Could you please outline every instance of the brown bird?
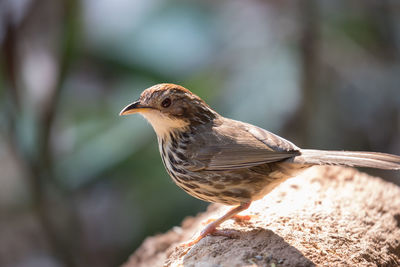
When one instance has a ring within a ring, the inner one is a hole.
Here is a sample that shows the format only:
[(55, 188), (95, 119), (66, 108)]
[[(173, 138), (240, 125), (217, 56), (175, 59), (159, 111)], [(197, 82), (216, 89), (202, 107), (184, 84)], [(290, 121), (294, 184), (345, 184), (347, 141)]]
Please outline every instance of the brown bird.
[(146, 89), (137, 101), (130, 104), (121, 111), (120, 115), (139, 113), (149, 121), (157, 135), (161, 157), (167, 171), (175, 183), (190, 195), (205, 201), (237, 206), (220, 218), (211, 223), (201, 232), (199, 236), (186, 245), (191, 245), (196, 243), (206, 235), (217, 232), (216, 228), (224, 221), (235, 217), (239, 218), (238, 213), (248, 208), (251, 202), (261, 198), (285, 180), (314, 165), (337, 165), (366, 167), (393, 170), (400, 170), (400, 156), (373, 152), (327, 151), (321, 150), (301, 149), (292, 143), (270, 132), (250, 124), (226, 118), (220, 115), (212, 109), (200, 98), (181, 86), (173, 84), (159, 84)]

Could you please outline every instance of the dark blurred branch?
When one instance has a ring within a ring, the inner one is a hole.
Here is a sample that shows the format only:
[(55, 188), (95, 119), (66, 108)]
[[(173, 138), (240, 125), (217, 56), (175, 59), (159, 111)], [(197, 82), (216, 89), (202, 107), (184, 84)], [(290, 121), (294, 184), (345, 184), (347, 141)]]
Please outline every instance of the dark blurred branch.
[(16, 64), (17, 60), (15, 59), (16, 53), (16, 41), (15, 26), (11, 22), (11, 12), (5, 14), (3, 23), (1, 24), (5, 25), (5, 34), (4, 39), (1, 45), (2, 60), (1, 64), (4, 75), (4, 87), (9, 90), (5, 90), (6, 97), (10, 101), (5, 101), (3, 106), (4, 114), (5, 124), (2, 129), (10, 141), (11, 147), (16, 157), (17, 157), (18, 153), (16, 152), (20, 150), (16, 140), (16, 122), (19, 111), (19, 102), (20, 94), (17, 89), (16, 75), (16, 71), (17, 67)]
[[(42, 1), (33, 1), (23, 21), (18, 26), (12, 25), (10, 17), (5, 23), (7, 28), (2, 48), (4, 62), (3, 67), (5, 75), (7, 93), (11, 103), (7, 107), (7, 135), (16, 157), (24, 168), (30, 185), (34, 211), (37, 215), (40, 223), (55, 256), (66, 266), (78, 266), (79, 258), (77, 254), (79, 242), (78, 238), (79, 234), (75, 211), (69, 200), (65, 200), (65, 194), (60, 187), (56, 185), (53, 172), (52, 153), (50, 138), (52, 128), (57, 110), (59, 95), (73, 58), (72, 55), (75, 48), (76, 22), (77, 1), (65, 0), (63, 4), (64, 17), (62, 19), (64, 41), (61, 42), (60, 61), (60, 67), (57, 82), (48, 101), (44, 103), (38, 115), (37, 135), (33, 135), (38, 138), (36, 150), (31, 153), (26, 152), (18, 139), (18, 121), (20, 117), (20, 111), (17, 107), (21, 101), (21, 93), (18, 89), (18, 77), (17, 72), (19, 59), (18, 55), (18, 33), (36, 11), (40, 11), (40, 5), (47, 4)], [(54, 187), (57, 197), (64, 198), (63, 205), (63, 212), (71, 225), (74, 229), (66, 235), (60, 231), (53, 220), (50, 209), (54, 200), (48, 193), (48, 186)]]
[(64, 0), (62, 3), (63, 16), (61, 33), (63, 38), (60, 43), (60, 47), (59, 70), (56, 83), (54, 87), (51, 91), (51, 95), (44, 104), (39, 114), (38, 143), (38, 158), (42, 161), (37, 163), (41, 170), (41, 176), (47, 181), (41, 181), (42, 184), (48, 184), (54, 186), (53, 190), (59, 193), (63, 206), (63, 211), (66, 215), (68, 222), (68, 234), (59, 233), (57, 229), (53, 229), (52, 237), (62, 239), (57, 241), (58, 245), (58, 253), (63, 252), (63, 260), (69, 266), (81, 265), (77, 262), (84, 260), (78, 255), (81, 250), (79, 246), (80, 234), (78, 219), (71, 199), (68, 199), (67, 192), (64, 192), (63, 187), (58, 184), (54, 176), (53, 150), (51, 147), (51, 134), (53, 125), (58, 113), (59, 99), (60, 93), (71, 65), (75, 58), (76, 46), (76, 37), (78, 30), (77, 20), (78, 10), (78, 4), (77, 0)]
[(74, 17), (77, 13), (77, 0), (65, 0), (63, 3), (64, 16), (62, 33), (63, 38), (61, 42), (59, 71), (56, 84), (53, 90), (51, 90), (51, 95), (44, 104), (41, 111), (40, 118), (39, 139), (40, 137), (39, 144), (40, 158), (44, 160), (43, 165), (48, 167), (52, 166), (51, 161), (52, 157), (51, 153), (50, 144), (51, 139), (50, 136), (53, 123), (57, 114), (57, 110), (60, 92), (71, 65), (74, 59), (74, 54), (76, 49), (75, 40), (77, 31), (76, 18)]
[(307, 146), (312, 142), (310, 141), (312, 130), (312, 120), (315, 115), (318, 98), (317, 77), (319, 77), (319, 40), (319, 26), (320, 26), (318, 0), (305, 0), (303, 1), (299, 1), (300, 23), (300, 41), (299, 41), (301, 65), (300, 69), (301, 73), (301, 82), (300, 86), (301, 90), (301, 102), (297, 110), (294, 114), (292, 118), (288, 120), (284, 130), (286, 136), (290, 139), (290, 132), (296, 132), (297, 138), (296, 143), (302, 146)]
[[(16, 38), (14, 28), (14, 24), (8, 23), (11, 19), (11, 14), (6, 14), (5, 18), (4, 25), (6, 25), (6, 33), (3, 41), (2, 48), (3, 56), (4, 60), (3, 69), (4, 67), (5, 76), (8, 77), (8, 85), (10, 88), (14, 88), (14, 90), (10, 90), (8, 91), (11, 102), (10, 104), (13, 109), (18, 109), (19, 105), (19, 92), (17, 91), (16, 76), (16, 61), (14, 57), (16, 54), (15, 49), (16, 51)], [(8, 114), (11, 115), (13, 114)]]
[(370, 21), (375, 24), (380, 36), (379, 50), (379, 54), (384, 57), (387, 61), (392, 62), (396, 62), (400, 55), (399, 54), (400, 43), (398, 41), (400, 36), (397, 36), (396, 26), (396, 7), (400, 7), (399, 3), (395, 1), (382, 0), (377, 2), (373, 1), (368, 5), (368, 12), (371, 17)]

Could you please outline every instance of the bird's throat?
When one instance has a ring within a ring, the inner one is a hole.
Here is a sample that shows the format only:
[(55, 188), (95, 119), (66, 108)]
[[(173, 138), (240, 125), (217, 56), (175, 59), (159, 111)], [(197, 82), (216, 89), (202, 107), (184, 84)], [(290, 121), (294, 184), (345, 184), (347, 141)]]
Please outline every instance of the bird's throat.
[(156, 133), (159, 138), (164, 138), (169, 135), (171, 131), (172, 132), (178, 130), (182, 130), (189, 126), (189, 122), (186, 121), (181, 119), (175, 118), (171, 118), (170, 116), (166, 115), (159, 111), (155, 110), (153, 111), (147, 112), (142, 114), (142, 116), (146, 118), (146, 119), (152, 126)]

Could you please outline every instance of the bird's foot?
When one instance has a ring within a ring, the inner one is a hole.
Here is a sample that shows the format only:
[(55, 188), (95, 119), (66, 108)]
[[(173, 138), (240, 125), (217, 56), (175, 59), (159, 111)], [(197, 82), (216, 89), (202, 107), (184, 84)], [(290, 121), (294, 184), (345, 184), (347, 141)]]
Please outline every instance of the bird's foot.
[(239, 236), (238, 231), (227, 229), (223, 230), (215, 230), (214, 232), (210, 233), (210, 235), (217, 236), (221, 236), (233, 239), (235, 239), (239, 238)]
[(213, 233), (217, 231), (216, 228), (215, 221), (207, 225), (207, 227), (203, 229), (197, 237), (188, 242), (182, 244), (183, 247), (188, 247), (192, 246), (196, 244), (202, 239), (208, 235)]
[[(235, 220), (236, 223), (242, 223), (251, 220), (251, 219), (256, 217), (256, 215), (235, 215), (229, 219)], [(217, 220), (218, 219), (213, 218), (209, 218), (208, 220), (202, 222), (203, 225), (208, 225), (208, 224), (213, 222)]]
[(231, 219), (235, 220), (236, 223), (240, 223), (251, 220), (253, 218), (257, 216), (254, 215), (234, 215)]
[(199, 236), (186, 243), (182, 244), (185, 247), (193, 246), (206, 236), (210, 234), (216, 235), (220, 235), (229, 237), (233, 238), (231, 237), (236, 236), (231, 233), (233, 232), (217, 230), (215, 229), (222, 223), (228, 219), (234, 218), (234, 219), (242, 221), (251, 219), (252, 216), (239, 216), (236, 214), (246, 209), (250, 206), (251, 202), (245, 202), (234, 208), (229, 211), (221, 217), (209, 223), (199, 235)]
[(206, 228), (195, 238), (188, 242), (181, 244), (184, 247), (188, 247), (192, 246), (196, 244), (202, 239), (208, 235), (217, 236), (221, 236), (233, 239), (237, 239), (239, 236), (237, 232), (238, 231), (226, 229), (227, 230), (220, 230), (213, 228), (215, 229), (208, 229)]

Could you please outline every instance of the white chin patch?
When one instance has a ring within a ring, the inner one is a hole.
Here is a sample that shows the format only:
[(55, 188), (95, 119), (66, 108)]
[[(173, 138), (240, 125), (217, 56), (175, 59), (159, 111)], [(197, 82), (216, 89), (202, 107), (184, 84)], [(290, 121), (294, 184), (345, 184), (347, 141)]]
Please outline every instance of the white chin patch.
[(168, 116), (157, 110), (151, 110), (140, 114), (147, 119), (152, 126), (155, 131), (157, 135), (157, 136), (162, 137), (168, 134), (171, 130), (185, 127), (189, 124), (188, 123), (182, 120), (178, 119), (173, 119)]

